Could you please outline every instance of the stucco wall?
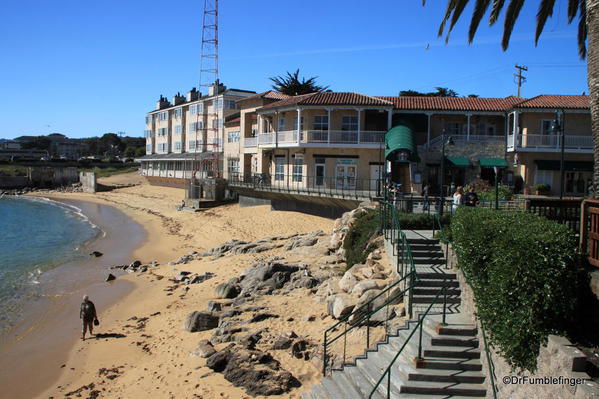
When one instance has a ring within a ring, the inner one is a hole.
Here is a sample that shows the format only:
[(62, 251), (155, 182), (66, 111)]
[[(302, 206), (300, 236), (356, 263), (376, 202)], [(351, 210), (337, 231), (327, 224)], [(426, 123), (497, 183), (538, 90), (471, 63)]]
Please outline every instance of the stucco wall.
[(95, 193), (97, 189), (97, 183), (96, 174), (93, 172), (80, 172), (79, 174), (79, 178), (82, 185), (82, 190), (85, 192), (91, 193)]

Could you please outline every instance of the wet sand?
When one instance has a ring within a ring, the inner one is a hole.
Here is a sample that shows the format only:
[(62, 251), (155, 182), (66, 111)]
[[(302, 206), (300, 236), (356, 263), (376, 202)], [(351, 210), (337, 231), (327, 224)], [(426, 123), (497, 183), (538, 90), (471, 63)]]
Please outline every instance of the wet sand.
[(81, 326), (78, 313), (83, 294), (89, 294), (100, 313), (120, 300), (134, 289), (134, 283), (118, 279), (109, 283), (103, 282), (109, 272), (108, 267), (113, 265), (129, 263), (135, 250), (141, 246), (147, 236), (143, 227), (113, 207), (93, 203), (70, 200), (60, 201), (78, 207), (95, 224), (104, 232), (80, 251), (84, 253), (99, 251), (105, 255), (98, 258), (91, 257), (68, 262), (39, 276), (44, 296), (25, 305), (26, 313), (21, 321), (4, 335), (0, 342), (0, 397), (17, 399), (33, 397), (53, 382), (58, 376), (70, 350), (80, 337)]

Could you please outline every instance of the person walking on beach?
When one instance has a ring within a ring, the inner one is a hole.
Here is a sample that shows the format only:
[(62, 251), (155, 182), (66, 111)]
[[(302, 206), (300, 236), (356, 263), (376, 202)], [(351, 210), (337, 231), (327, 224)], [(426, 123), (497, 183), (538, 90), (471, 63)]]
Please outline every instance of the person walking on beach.
[(84, 295), (80, 310), (80, 318), (82, 321), (82, 340), (85, 340), (85, 334), (88, 329), (91, 336), (93, 333), (93, 328), (94, 324), (99, 324), (97, 317), (95, 306), (89, 299), (88, 295)]

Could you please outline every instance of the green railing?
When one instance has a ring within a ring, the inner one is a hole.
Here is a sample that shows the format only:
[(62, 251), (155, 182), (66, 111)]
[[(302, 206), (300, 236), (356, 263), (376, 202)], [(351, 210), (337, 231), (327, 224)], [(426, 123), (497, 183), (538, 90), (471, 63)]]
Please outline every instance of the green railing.
[(368, 397), (370, 399), (371, 399), (386, 376), (387, 378), (387, 398), (391, 398), (391, 370), (394, 364), (417, 331), (419, 332), (418, 354), (416, 360), (422, 360), (422, 334), (423, 324), (426, 317), (430, 312), (433, 306), (438, 303), (442, 293), (443, 293), (443, 312), (442, 325), (446, 325), (446, 307), (447, 287), (443, 287), (441, 291), (439, 291), (424, 313), (418, 315), (418, 321), (415, 327), (410, 333), (401, 347), (389, 364), (382, 375), (374, 386)]
[[(385, 201), (380, 202), (381, 229), (385, 237), (389, 239), (393, 247), (393, 253), (397, 260), (395, 267), (399, 280), (390, 285), (363, 305), (342, 317), (332, 326), (325, 330), (323, 344), (323, 362), (322, 371), (325, 376), (331, 362), (331, 370), (334, 366), (334, 354), (332, 354), (332, 344), (342, 339), (343, 348), (341, 357), (343, 365), (347, 356), (347, 334), (353, 330), (365, 325), (366, 329), (366, 349), (370, 348), (371, 335), (370, 330), (372, 322), (371, 317), (385, 308), (384, 329), (386, 335), (389, 331), (389, 306), (393, 304), (400, 298), (408, 297), (408, 307), (406, 311), (408, 318), (412, 318), (412, 308), (413, 288), (418, 280), (410, 246), (405, 235), (401, 229), (397, 212), (393, 205)], [(383, 296), (386, 296), (382, 304), (376, 303), (382, 300)]]

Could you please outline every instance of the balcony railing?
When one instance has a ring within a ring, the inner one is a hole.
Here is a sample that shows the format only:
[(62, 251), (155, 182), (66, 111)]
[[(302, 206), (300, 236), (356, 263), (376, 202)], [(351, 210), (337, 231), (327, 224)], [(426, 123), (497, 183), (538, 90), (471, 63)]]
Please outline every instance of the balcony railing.
[(275, 132), (265, 133), (258, 134), (258, 146), (263, 145), (267, 146), (278, 145), (285, 146), (307, 144), (362, 145), (378, 145), (384, 142), (385, 131), (359, 131), (330, 130), (306, 130), (300, 131), (299, 143), (298, 144), (297, 130), (279, 131), (275, 139)]
[(381, 180), (377, 179), (364, 179), (347, 176), (326, 177), (324, 176), (310, 176), (295, 174), (254, 174), (250, 175), (232, 174), (228, 178), (229, 185), (239, 187), (246, 187), (261, 191), (282, 192), (292, 194), (308, 195), (335, 198), (360, 199), (360, 200), (376, 198), (381, 195)]
[[(517, 136), (517, 140), (514, 139), (514, 135), (508, 135), (508, 149), (513, 150), (517, 148), (531, 149), (548, 150), (552, 151), (561, 149), (560, 135), (551, 134), (543, 135), (537, 134), (522, 134)], [(591, 150), (594, 148), (593, 141), (593, 136), (578, 136), (565, 134), (564, 139), (564, 148), (570, 150)]]
[(257, 137), (245, 137), (244, 140), (244, 147), (247, 148), (252, 148), (257, 147)]
[[(452, 140), (455, 142), (502, 142), (505, 136), (501, 135), (477, 135), (473, 134), (467, 135), (461, 134), (455, 135), (446, 133), (445, 137), (451, 136)], [(422, 150), (429, 148), (441, 145), (444, 135), (440, 135), (432, 138), (429, 142), (418, 147)]]

